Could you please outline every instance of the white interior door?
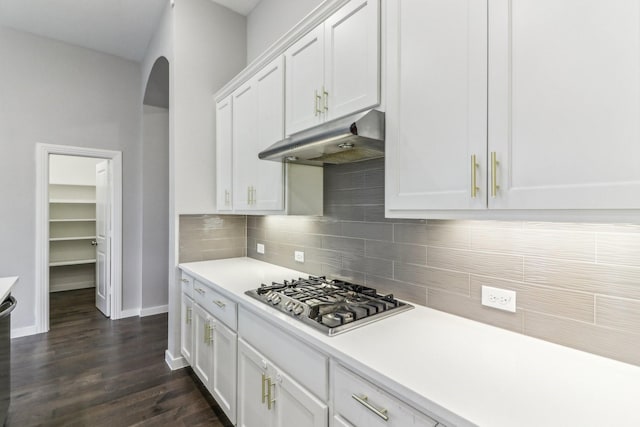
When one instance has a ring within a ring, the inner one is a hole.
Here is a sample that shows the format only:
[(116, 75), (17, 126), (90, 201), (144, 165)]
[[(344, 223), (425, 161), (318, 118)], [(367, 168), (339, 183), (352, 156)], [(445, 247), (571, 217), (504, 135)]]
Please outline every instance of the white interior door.
[(110, 317), (111, 313), (110, 300), (111, 277), (110, 279), (111, 263), (110, 251), (111, 235), (111, 227), (110, 214), (111, 210), (110, 193), (109, 161), (104, 161), (96, 164), (96, 264), (96, 306), (105, 316)]

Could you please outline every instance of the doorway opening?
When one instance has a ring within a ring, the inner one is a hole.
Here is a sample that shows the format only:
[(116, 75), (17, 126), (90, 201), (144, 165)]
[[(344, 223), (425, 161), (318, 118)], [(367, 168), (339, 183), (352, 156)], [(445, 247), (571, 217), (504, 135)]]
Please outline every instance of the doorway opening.
[(37, 249), (36, 292), (36, 333), (47, 332), (49, 328), (49, 292), (95, 287), (96, 306), (105, 316), (114, 319), (120, 318), (122, 307), (121, 259), (122, 198), (121, 153), (117, 151), (37, 144), (37, 209), (36, 245)]

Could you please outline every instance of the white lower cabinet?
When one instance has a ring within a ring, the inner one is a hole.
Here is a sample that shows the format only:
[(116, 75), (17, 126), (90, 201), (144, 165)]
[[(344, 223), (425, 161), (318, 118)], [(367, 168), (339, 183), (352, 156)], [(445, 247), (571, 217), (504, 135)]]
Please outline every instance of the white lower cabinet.
[(421, 413), (389, 394), (380, 387), (373, 384), (359, 376), (337, 363), (332, 363), (331, 381), (333, 410), (332, 427), (352, 426), (357, 427), (374, 427), (378, 426), (397, 427), (434, 427), (439, 425), (444, 427), (435, 420)]
[[(232, 423), (236, 423), (237, 379), (237, 334), (218, 317), (210, 312), (215, 312), (234, 328), (237, 323), (236, 314), (236, 304), (223, 297), (207, 286), (186, 276), (191, 281), (182, 283), (193, 283), (193, 294), (197, 297), (194, 302), (186, 291), (182, 293), (181, 329), (181, 353), (191, 365), (194, 371)], [(213, 304), (206, 304), (209, 300)]]
[(313, 395), (302, 386), (241, 338), (238, 342), (238, 377), (239, 389), (238, 412), (238, 425), (245, 427), (323, 427), (328, 425), (328, 406)]

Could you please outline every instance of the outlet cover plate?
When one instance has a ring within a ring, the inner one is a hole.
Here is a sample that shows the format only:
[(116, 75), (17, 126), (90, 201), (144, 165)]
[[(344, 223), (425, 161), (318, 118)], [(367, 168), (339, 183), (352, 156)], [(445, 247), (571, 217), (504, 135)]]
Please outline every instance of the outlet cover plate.
[(256, 250), (258, 254), (264, 254), (265, 252), (265, 248), (264, 244), (258, 243), (257, 242)]
[(516, 292), (511, 290), (502, 289), (482, 285), (482, 305), (510, 312), (516, 312)]
[(304, 263), (304, 252), (302, 251), (294, 251), (294, 260), (301, 263)]

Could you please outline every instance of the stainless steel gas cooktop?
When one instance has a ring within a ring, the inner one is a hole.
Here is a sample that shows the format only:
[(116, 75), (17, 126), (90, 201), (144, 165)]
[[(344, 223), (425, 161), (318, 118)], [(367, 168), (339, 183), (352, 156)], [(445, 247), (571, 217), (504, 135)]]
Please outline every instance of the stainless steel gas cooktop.
[(356, 328), (406, 310), (413, 309), (412, 305), (394, 299), (392, 294), (382, 295), (372, 288), (337, 280), (328, 280), (324, 277), (309, 276), (309, 279), (285, 280), (280, 283), (274, 282), (270, 285), (262, 284), (259, 288), (245, 292), (248, 295), (332, 336), (336, 335), (350, 329)]

